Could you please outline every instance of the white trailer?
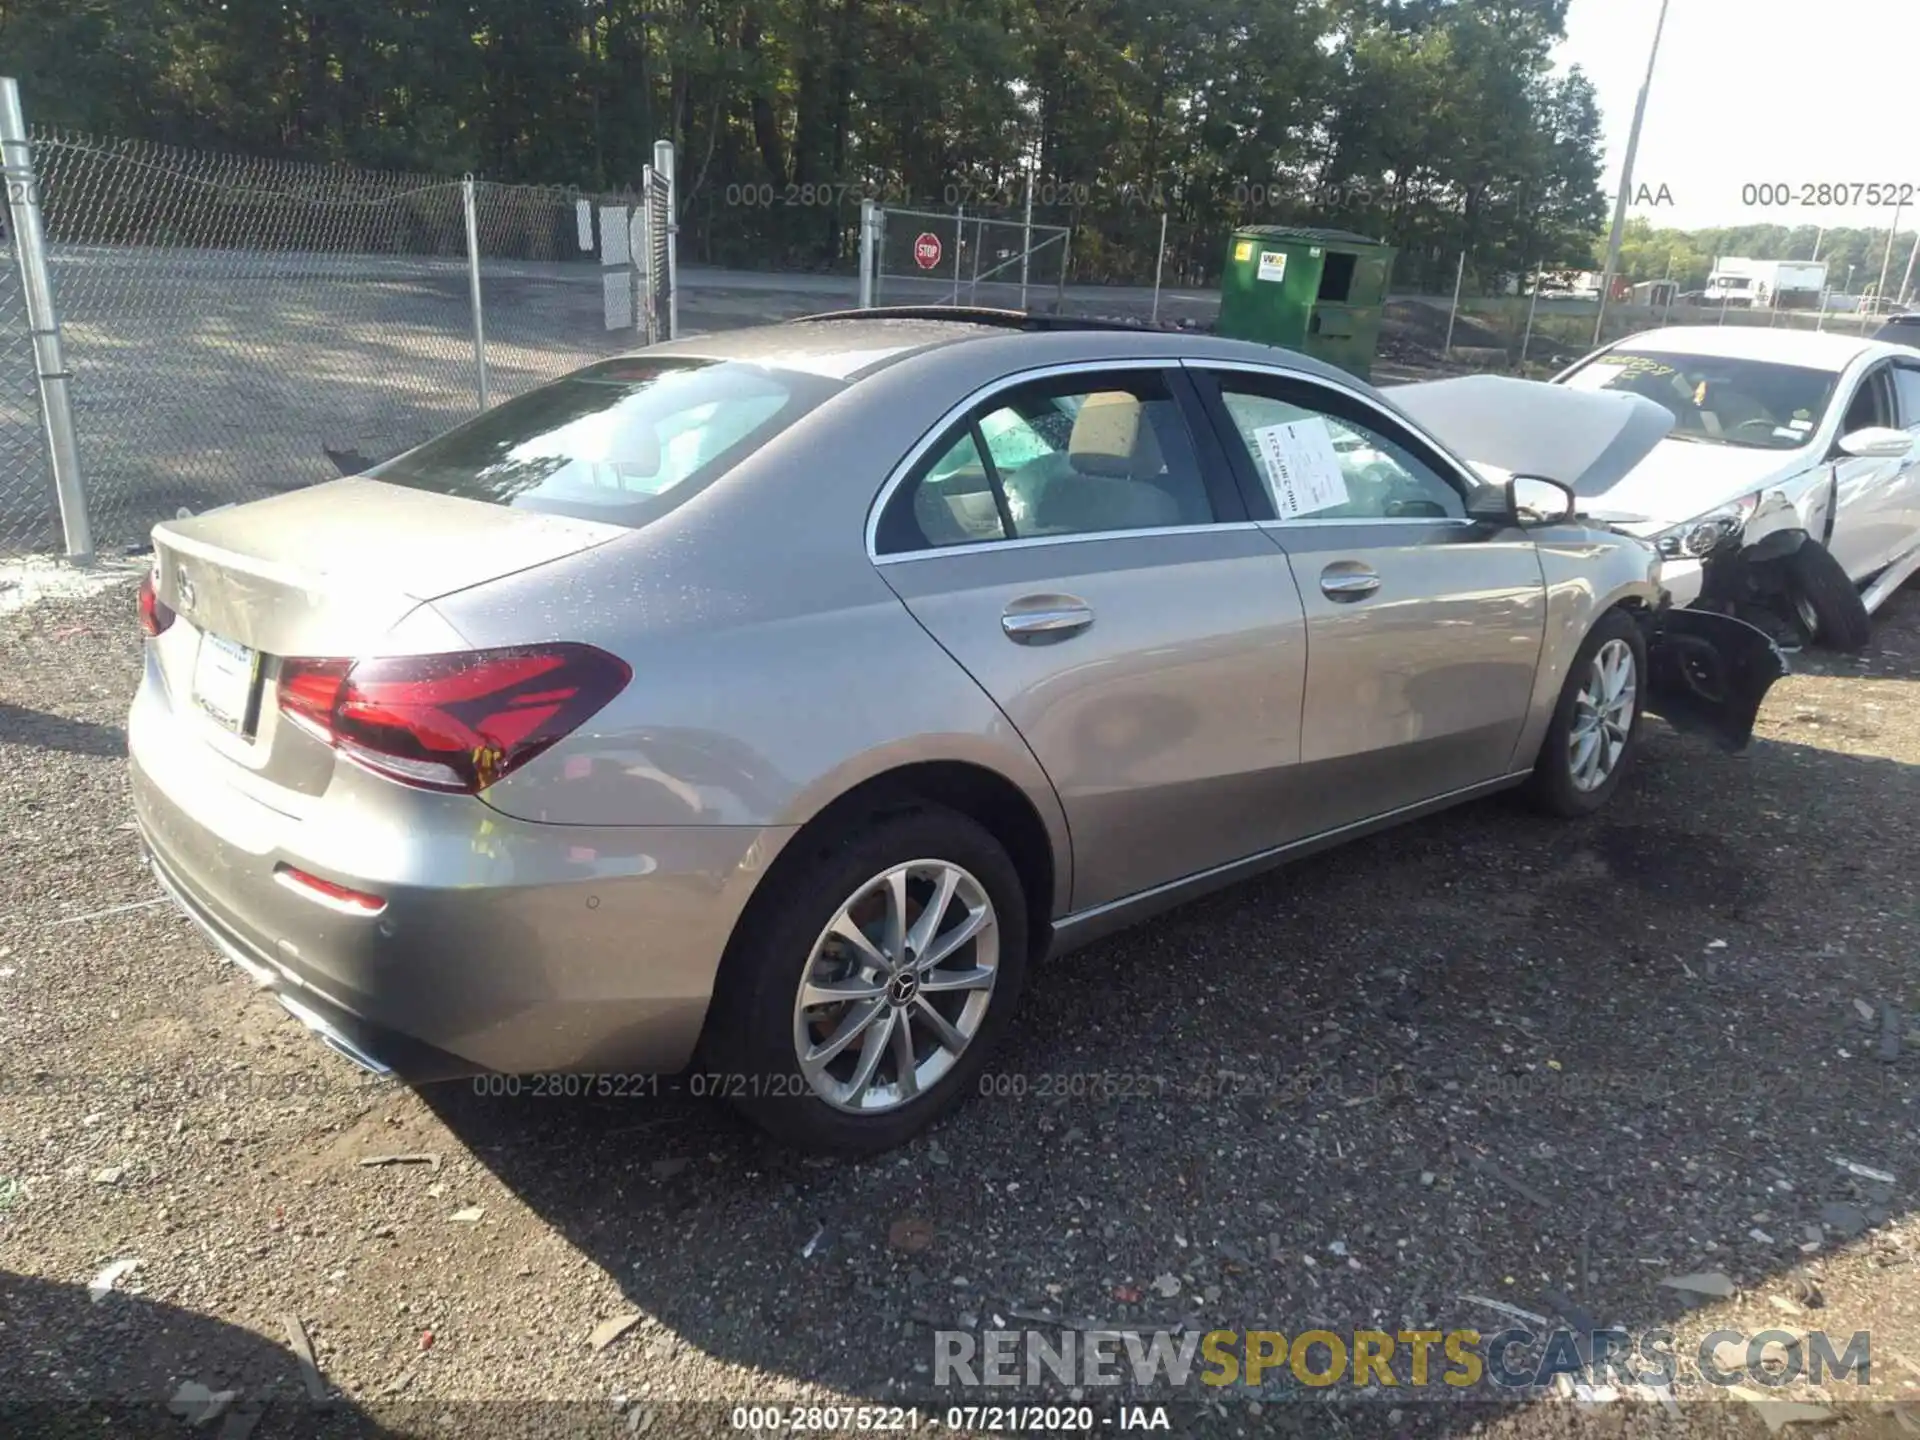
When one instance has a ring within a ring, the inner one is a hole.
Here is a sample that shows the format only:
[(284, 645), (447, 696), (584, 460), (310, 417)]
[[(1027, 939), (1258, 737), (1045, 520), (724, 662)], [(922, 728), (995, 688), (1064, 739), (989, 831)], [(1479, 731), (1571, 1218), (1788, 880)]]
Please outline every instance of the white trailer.
[(1764, 260), (1739, 257), (1719, 257), (1710, 274), (1704, 296), (1705, 304), (1753, 308), (1817, 308), (1827, 286), (1827, 268), (1824, 263)]

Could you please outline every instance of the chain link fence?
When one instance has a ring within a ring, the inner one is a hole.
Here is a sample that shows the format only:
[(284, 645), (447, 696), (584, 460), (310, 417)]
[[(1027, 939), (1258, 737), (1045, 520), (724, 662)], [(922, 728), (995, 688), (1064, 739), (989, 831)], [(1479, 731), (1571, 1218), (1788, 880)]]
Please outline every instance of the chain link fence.
[[(105, 556), (143, 548), (156, 520), (312, 484), (383, 460), (494, 403), (594, 359), (647, 344), (652, 296), (643, 290), (648, 250), (670, 244), (670, 216), (630, 223), (638, 197), (254, 159), (34, 130), (30, 138), (54, 298), (72, 380), (73, 424), (96, 552)], [(43, 452), (30, 334), (11, 253), (0, 276), (0, 553), (59, 552), (61, 520)], [(479, 285), (468, 261), (468, 192)]]
[(10, 229), (0, 240), (0, 554), (12, 548), (28, 548), (35, 537), (50, 536), (57, 542), (60, 532), (35, 380), (35, 362), (28, 319)]
[(1058, 311), (1063, 310), (1071, 228), (983, 210), (930, 211), (873, 204), (862, 209), (862, 305), (941, 304)]

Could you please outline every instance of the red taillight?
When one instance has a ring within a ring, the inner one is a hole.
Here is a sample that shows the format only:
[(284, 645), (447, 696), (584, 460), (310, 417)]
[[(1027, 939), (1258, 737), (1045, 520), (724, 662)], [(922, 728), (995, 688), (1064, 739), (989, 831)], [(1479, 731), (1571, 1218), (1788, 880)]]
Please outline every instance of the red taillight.
[(158, 599), (152, 575), (148, 574), (141, 581), (138, 594), (138, 607), (141, 626), (147, 636), (157, 636), (168, 628), (175, 618), (175, 612)]
[(509, 649), (350, 661), (339, 659), (287, 659), (280, 665), (279, 704), (283, 713), (365, 767), (408, 784), (443, 791), (474, 793), (487, 787), (571, 732), (612, 699), (631, 679), (630, 667), (615, 657), (586, 644), (558, 643)]
[(274, 878), (283, 885), (331, 907), (352, 913), (374, 915), (386, 909), (386, 901), (381, 897), (330, 881), (281, 862), (275, 867)]

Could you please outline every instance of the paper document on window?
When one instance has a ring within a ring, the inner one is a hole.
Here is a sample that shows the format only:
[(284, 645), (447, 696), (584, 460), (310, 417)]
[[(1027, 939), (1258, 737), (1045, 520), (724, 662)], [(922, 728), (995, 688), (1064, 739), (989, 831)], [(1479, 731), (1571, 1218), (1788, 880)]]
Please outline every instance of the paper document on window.
[(1299, 518), (1348, 504), (1349, 499), (1345, 476), (1326, 423), (1317, 417), (1254, 429), (1253, 436), (1280, 519)]

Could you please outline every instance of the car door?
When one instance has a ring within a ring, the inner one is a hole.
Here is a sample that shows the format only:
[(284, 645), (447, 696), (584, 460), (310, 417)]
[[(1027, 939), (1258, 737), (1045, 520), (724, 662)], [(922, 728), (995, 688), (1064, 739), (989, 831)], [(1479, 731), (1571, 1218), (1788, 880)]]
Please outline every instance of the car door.
[(1834, 496), (1827, 547), (1852, 580), (1858, 584), (1883, 568), (1907, 547), (1907, 488), (1914, 475), (1915, 458), (1857, 458), (1838, 449), (1838, 442), (1851, 433), (1873, 427), (1904, 428), (1892, 362), (1880, 361), (1861, 375), (1845, 404), (1831, 457), (1834, 477)]
[(1045, 768), (1060, 797), (1074, 843), (1073, 907), (1082, 911), (1254, 853), (1288, 838), (1287, 786), (1297, 771), (1306, 652), (1303, 610), (1285, 559), (1249, 520), (1216, 438), (1195, 416), (1190, 386), (1177, 368), (1157, 363), (1058, 367), (1009, 378), (958, 407), (902, 465), (878, 505), (871, 541), (878, 570), (928, 632), (993, 697)]
[(1416, 432), (1354, 389), (1289, 373), (1246, 368), (1195, 367), (1199, 392), (1225, 435), (1252, 514), (1290, 559), (1306, 616), (1308, 653), (1298, 804), (1315, 832), (1351, 824), (1504, 777), (1527, 762), (1513, 753), (1530, 708), (1546, 617), (1545, 583), (1537, 551), (1525, 534), (1468, 520), (1463, 500), (1471, 482)]

